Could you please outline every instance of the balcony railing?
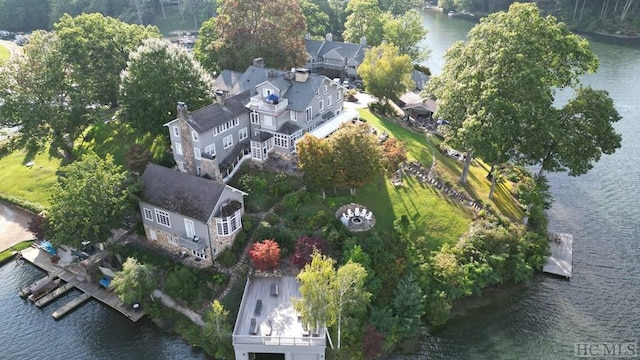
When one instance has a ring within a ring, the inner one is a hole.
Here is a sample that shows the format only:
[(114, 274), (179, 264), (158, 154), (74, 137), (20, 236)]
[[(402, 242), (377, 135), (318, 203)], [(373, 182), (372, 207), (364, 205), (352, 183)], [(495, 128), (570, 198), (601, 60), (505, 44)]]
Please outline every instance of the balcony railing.
[(178, 244), (183, 247), (185, 247), (189, 249), (197, 251), (201, 251), (203, 249), (207, 246), (206, 241), (206, 240), (202, 238), (197, 236), (192, 237), (188, 237), (184, 234), (178, 237)]
[(233, 344), (246, 344), (265, 345), (288, 346), (326, 346), (326, 337), (276, 337), (264, 336), (256, 335), (258, 336), (246, 335), (233, 335)]
[(288, 104), (288, 99), (284, 98), (285, 99), (281, 98), (278, 100), (278, 104), (272, 104), (266, 101), (260, 96), (255, 96), (250, 99), (250, 103), (249, 105), (250, 109), (265, 112), (269, 112), (275, 114), (279, 114), (283, 112), (286, 108)]

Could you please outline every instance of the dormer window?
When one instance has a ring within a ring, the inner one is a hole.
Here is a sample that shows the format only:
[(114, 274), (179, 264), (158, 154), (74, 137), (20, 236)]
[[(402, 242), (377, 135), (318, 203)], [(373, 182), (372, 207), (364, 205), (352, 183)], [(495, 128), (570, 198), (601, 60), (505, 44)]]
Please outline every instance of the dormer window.
[(192, 131), (192, 137), (193, 141), (199, 141), (198, 133), (194, 131)]

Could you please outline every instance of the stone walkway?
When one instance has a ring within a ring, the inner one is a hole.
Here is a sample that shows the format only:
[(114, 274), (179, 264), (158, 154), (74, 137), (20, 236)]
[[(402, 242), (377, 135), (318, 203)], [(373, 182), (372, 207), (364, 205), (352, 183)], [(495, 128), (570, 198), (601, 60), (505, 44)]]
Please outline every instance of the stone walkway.
[(190, 319), (194, 323), (200, 326), (204, 326), (204, 322), (201, 316), (197, 313), (192, 310), (179, 305), (170, 297), (159, 290), (154, 290), (153, 295), (156, 298), (160, 299), (162, 303), (166, 306), (175, 310), (181, 313)]

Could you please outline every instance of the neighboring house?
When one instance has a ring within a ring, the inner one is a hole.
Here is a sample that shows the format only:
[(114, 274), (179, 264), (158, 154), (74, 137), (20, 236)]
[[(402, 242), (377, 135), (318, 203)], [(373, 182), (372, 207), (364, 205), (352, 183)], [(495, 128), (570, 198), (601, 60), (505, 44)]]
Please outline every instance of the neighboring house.
[(194, 176), (154, 164), (149, 164), (142, 176), (144, 186), (139, 204), (146, 237), (151, 244), (192, 260), (196, 266), (210, 266), (221, 251), (232, 245), (236, 236), (242, 227), (241, 218), (244, 213), (244, 204), (243, 197), (246, 193), (227, 185), (201, 177)]
[(313, 330), (304, 328), (300, 316), (294, 309), (292, 303), (292, 298), (300, 298), (299, 286), (295, 277), (287, 276), (264, 277), (254, 276), (247, 280), (243, 296), (233, 332), (233, 343), (236, 360), (270, 359), (295, 360), (321, 360), (325, 358), (326, 338), (324, 329)]
[(243, 161), (250, 160), (260, 163), (264, 162), (273, 151), (286, 155), (295, 152), (295, 143), (307, 132), (321, 131), (328, 135), (342, 123), (357, 117), (357, 112), (343, 112), (343, 87), (325, 76), (310, 73), (309, 69), (301, 68), (285, 71), (263, 68), (262, 59), (257, 59), (244, 73), (223, 72), (216, 80), (220, 87), (220, 101), (189, 113), (186, 104), (178, 103), (178, 118), (166, 124), (169, 129), (174, 158), (179, 170), (195, 175), (209, 177), (220, 182), (229, 180)]
[(365, 51), (370, 48), (366, 43), (366, 39), (362, 38), (360, 44), (348, 43), (333, 41), (332, 34), (327, 34), (325, 40), (312, 40), (308, 33), (305, 38), (308, 60), (306, 67), (312, 70), (313, 73), (317, 73), (325, 75), (331, 78), (338, 78), (350, 80), (355, 80), (358, 78), (357, 69), (364, 59)]

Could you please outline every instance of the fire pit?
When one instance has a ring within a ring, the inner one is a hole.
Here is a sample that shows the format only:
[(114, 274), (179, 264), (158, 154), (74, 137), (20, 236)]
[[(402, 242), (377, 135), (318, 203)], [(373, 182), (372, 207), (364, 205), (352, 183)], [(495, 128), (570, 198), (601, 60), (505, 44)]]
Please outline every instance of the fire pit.
[(353, 222), (355, 224), (360, 224), (364, 221), (363, 220), (362, 218), (358, 216), (355, 216), (351, 218), (351, 222)]
[(338, 218), (346, 228), (353, 232), (367, 231), (375, 225), (375, 219), (372, 212), (359, 204), (351, 203), (341, 206), (336, 212), (336, 218)]

